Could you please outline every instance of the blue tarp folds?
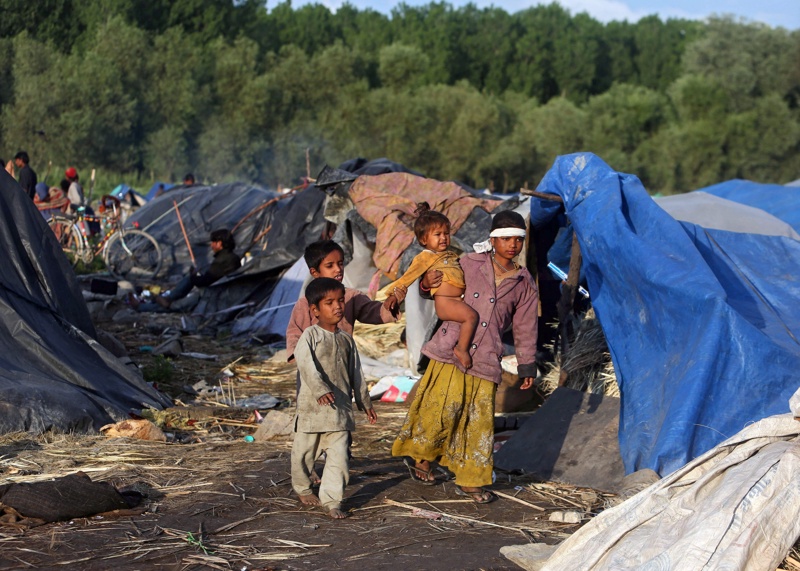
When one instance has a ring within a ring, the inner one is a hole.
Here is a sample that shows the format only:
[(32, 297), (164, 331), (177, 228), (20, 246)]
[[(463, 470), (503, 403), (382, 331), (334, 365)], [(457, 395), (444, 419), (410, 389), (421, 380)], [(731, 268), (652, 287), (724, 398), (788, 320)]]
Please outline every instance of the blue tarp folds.
[(701, 189), (704, 192), (739, 203), (759, 208), (788, 223), (800, 234), (800, 188), (773, 184), (765, 184), (742, 180), (731, 180)]
[(561, 196), (582, 248), (583, 265), (594, 307), (606, 336), (622, 394), (620, 429), (621, 452), (627, 473), (648, 467), (665, 476), (754, 421), (788, 411), (788, 400), (800, 384), (800, 282), (800, 242), (788, 238), (702, 229), (694, 224), (678, 222), (657, 206), (635, 176), (617, 173), (593, 154), (582, 153), (559, 157), (541, 182), (537, 190)]

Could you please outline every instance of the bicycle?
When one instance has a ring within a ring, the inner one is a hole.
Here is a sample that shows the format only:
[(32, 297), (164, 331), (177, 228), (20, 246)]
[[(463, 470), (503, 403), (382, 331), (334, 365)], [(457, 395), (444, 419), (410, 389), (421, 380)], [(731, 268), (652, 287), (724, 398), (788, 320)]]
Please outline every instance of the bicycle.
[[(109, 211), (108, 216), (89, 216), (83, 207), (79, 208), (75, 215), (57, 214), (51, 216), (48, 224), (59, 242), (63, 251), (74, 267), (80, 262), (90, 264), (95, 257), (102, 254), (103, 261), (111, 274), (119, 278), (130, 278), (149, 279), (155, 277), (161, 268), (162, 260), (162, 253), (158, 242), (147, 232), (134, 228), (124, 228), (120, 214), (120, 201), (115, 197), (106, 194), (100, 201), (99, 212)], [(99, 222), (106, 228), (105, 233), (95, 247), (90, 241), (91, 234), (90, 224)]]

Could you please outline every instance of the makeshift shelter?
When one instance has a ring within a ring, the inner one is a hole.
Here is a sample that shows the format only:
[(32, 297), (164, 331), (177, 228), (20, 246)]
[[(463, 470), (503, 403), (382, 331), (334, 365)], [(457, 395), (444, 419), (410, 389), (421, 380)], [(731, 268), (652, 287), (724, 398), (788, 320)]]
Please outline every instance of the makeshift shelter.
[[(466, 253), (473, 252), (473, 244), (486, 240), (491, 223), (491, 213), (520, 207), (520, 196), (500, 198), (478, 192), (460, 183), (440, 181), (423, 177), (385, 159), (362, 165), (354, 174), (340, 169), (324, 169), (316, 183), (328, 193), (325, 210), (326, 219), (337, 226), (333, 239), (342, 244), (350, 260), (345, 269), (345, 285), (373, 294), (393, 276), (403, 272), (421, 249), (413, 234), (414, 210), (418, 202), (427, 201), (432, 209), (442, 211), (452, 222), (452, 247)], [(420, 299), (416, 288), (411, 287), (405, 300), (406, 322), (406, 340), (413, 369), (422, 365), (420, 348), (432, 333), (437, 321), (433, 305)]]
[(236, 252), (246, 260), (241, 269), (207, 288), (194, 311), (206, 315), (222, 311), (220, 321), (232, 318), (226, 311), (233, 307), (241, 311), (243, 305), (258, 306), (268, 298), (284, 270), (300, 258), (306, 244), (320, 238), (325, 226), (322, 211), (325, 195), (311, 187), (286, 195), (240, 183), (222, 185), (178, 187), (154, 199), (131, 216), (125, 223), (130, 227), (137, 227), (150, 233), (160, 244), (164, 259), (159, 279), (173, 284), (189, 272), (193, 264), (176, 210), (176, 204), (198, 268), (202, 270), (210, 264), (212, 257), (209, 241), (210, 231), (221, 228), (232, 230), (236, 242)]
[[(346, 250), (349, 262), (345, 270), (345, 286), (366, 289), (376, 270), (371, 260), (371, 248), (362, 238), (362, 233), (348, 225), (348, 215), (359, 220), (357, 224), (364, 227), (370, 226), (355, 214), (345, 188), (361, 174), (379, 174), (393, 172), (409, 172), (403, 166), (384, 159), (369, 161), (362, 159), (353, 159), (342, 164), (335, 170), (344, 177), (344, 189), (338, 191), (326, 183), (326, 193), (313, 184), (286, 203), (280, 216), (273, 217), (275, 222), (269, 233), (270, 245), (268, 256), (258, 255), (254, 257), (247, 271), (250, 276), (260, 272), (275, 274), (278, 269), (292, 267), (284, 275), (276, 279), (275, 292), (262, 299), (251, 315), (244, 315), (234, 323), (233, 330), (237, 335), (245, 335), (263, 342), (284, 336), (293, 305), (301, 293), (309, 274), (302, 256), (306, 246), (312, 242), (329, 236), (328, 229), (334, 224), (340, 224), (334, 237)], [(272, 245), (287, 243), (284, 249), (273, 250)]]
[(800, 273), (800, 243), (791, 238), (714, 230), (675, 220), (653, 202), (636, 176), (618, 173), (593, 154), (581, 153), (559, 157), (536, 190), (560, 196), (578, 239), (593, 306), (604, 330), (621, 390), (620, 448), (627, 473), (648, 467), (663, 475), (674, 471), (750, 423), (785, 411), (785, 403), (800, 384), (796, 373), (800, 368), (800, 309), (794, 301), (800, 293), (796, 278)]
[(136, 208), (140, 207), (147, 203), (149, 199), (127, 185), (123, 183), (114, 188), (109, 194), (119, 199), (120, 201), (127, 202), (131, 207)]
[(676, 570), (723, 570), (774, 571), (800, 536), (800, 520), (796, 517), (800, 506), (800, 425), (795, 417), (800, 414), (800, 391), (792, 399), (792, 413), (772, 416), (750, 425), (685, 466), (615, 507), (604, 511), (558, 546), (533, 543), (502, 548), (500, 552), (528, 571), (560, 571), (566, 569), (580, 569), (588, 571), (612, 571), (641, 569)]
[(64, 431), (92, 431), (110, 422), (127, 418), (129, 412), (151, 407), (160, 409), (171, 404), (166, 398), (144, 382), (138, 371), (125, 365), (99, 344), (76, 278), (55, 237), (29, 198), (6, 172), (0, 173), (0, 245), (5, 253), (4, 270), (0, 275), (0, 407), (0, 433), (19, 431), (39, 433), (52, 429)]
[(676, 220), (693, 223), (704, 228), (747, 233), (789, 237), (800, 241), (800, 236), (790, 224), (761, 209), (700, 191), (670, 196), (654, 198), (655, 202)]
[(702, 192), (761, 209), (790, 224), (796, 231), (800, 233), (800, 188), (791, 184), (787, 185), (766, 184), (737, 179), (698, 189)]

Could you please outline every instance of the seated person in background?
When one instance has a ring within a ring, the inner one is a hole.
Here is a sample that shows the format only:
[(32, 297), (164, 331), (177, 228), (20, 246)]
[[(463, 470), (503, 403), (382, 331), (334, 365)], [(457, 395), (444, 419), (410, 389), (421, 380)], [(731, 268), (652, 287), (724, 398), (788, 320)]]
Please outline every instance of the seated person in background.
[(128, 298), (130, 305), (138, 311), (160, 311), (169, 310), (172, 303), (187, 296), (193, 287), (205, 287), (210, 285), (241, 267), (241, 259), (234, 253), (235, 241), (230, 231), (226, 229), (220, 229), (212, 232), (210, 236), (211, 249), (214, 253), (214, 260), (208, 269), (204, 272), (193, 271), (182, 279), (171, 291), (162, 296), (155, 296), (154, 302), (140, 303), (132, 297)]
[(60, 214), (65, 212), (69, 205), (69, 201), (60, 188), (56, 187), (48, 188), (46, 183), (42, 182), (36, 184), (35, 190), (34, 203), (45, 219), (49, 220), (53, 214)]

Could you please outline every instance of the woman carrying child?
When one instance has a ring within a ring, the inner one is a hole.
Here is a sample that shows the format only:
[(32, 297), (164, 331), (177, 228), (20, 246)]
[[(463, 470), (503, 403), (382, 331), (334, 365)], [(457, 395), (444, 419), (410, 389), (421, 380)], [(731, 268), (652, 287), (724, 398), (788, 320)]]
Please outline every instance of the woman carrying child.
[(414, 225), (415, 236), (424, 250), (415, 257), (406, 272), (397, 280), (382, 290), (391, 293), (384, 303), (385, 309), (392, 310), (397, 306), (398, 298), (397, 287), (403, 295), (407, 288), (428, 271), (433, 269), (442, 272), (442, 284), (429, 290), (435, 302), (435, 310), (439, 320), (459, 323), (461, 327), (459, 336), (451, 349), (465, 370), (472, 368), (472, 358), (470, 354), (470, 345), (478, 323), (478, 313), (462, 300), (465, 290), (464, 273), (459, 263), (458, 255), (450, 249), (450, 221), (443, 213), (431, 210), (427, 202), (418, 203), (415, 213), (417, 218)]
[(456, 493), (470, 498), (477, 503), (489, 503), (497, 497), (482, 487), (492, 484), (494, 429), (494, 402), (496, 389), (501, 380), (502, 332), (512, 326), (522, 390), (530, 388), (534, 381), (538, 307), (538, 293), (531, 274), (513, 260), (521, 250), (526, 234), (526, 225), (523, 217), (512, 211), (503, 211), (494, 216), (490, 232), (491, 252), (469, 254), (461, 258), (466, 283), (465, 302), (480, 316), (471, 348), (473, 365), (468, 374), (459, 368), (453, 353), (454, 340), (460, 336), (461, 323), (446, 320), (422, 350), (431, 360), (419, 384), (407, 417), (392, 448), (392, 455), (404, 457), (412, 480), (432, 486), (437, 483), (430, 463), (435, 461), (455, 474)]

